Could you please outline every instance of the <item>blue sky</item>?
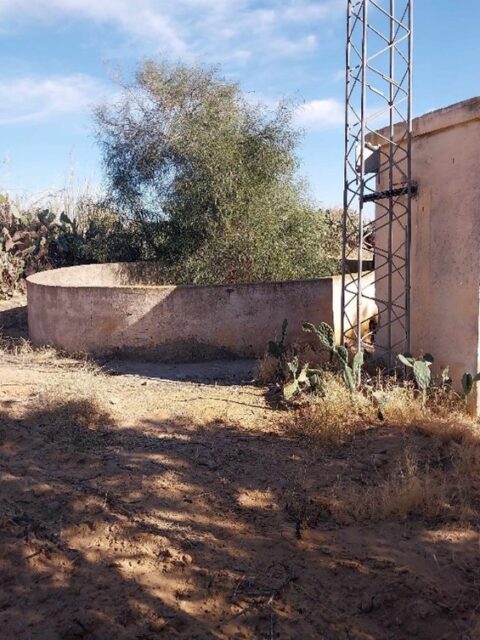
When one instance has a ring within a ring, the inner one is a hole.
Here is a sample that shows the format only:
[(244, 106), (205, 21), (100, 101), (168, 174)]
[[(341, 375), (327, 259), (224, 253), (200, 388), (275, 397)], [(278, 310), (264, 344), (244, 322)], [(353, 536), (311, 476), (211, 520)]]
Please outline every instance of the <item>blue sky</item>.
[[(73, 169), (77, 181), (87, 180), (101, 185), (102, 176), (99, 153), (94, 143), (91, 107), (111, 96), (115, 89), (110, 79), (117, 69), (128, 75), (138, 60), (149, 56), (199, 63), (220, 63), (224, 75), (239, 82), (252, 96), (272, 103), (283, 96), (299, 102), (297, 123), (305, 129), (305, 138), (300, 150), (303, 174), (309, 179), (315, 199), (325, 205), (339, 204), (342, 198), (344, 25), (345, 0), (0, 0), (0, 190), (22, 194), (62, 188)], [(414, 110), (416, 115), (480, 94), (479, 38), (480, 6), (479, 0), (415, 0), (415, 41)]]

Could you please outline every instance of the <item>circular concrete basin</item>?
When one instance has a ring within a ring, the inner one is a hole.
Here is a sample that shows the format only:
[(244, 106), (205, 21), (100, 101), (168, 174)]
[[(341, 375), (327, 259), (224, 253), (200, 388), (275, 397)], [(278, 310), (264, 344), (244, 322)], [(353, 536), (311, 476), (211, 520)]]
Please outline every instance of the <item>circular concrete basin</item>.
[(284, 317), (289, 320), (289, 341), (301, 340), (301, 324), (306, 321), (315, 322), (326, 321), (333, 325), (333, 296), (338, 287), (338, 277), (315, 280), (203, 286), (168, 286), (156, 284), (161, 280), (158, 268), (154, 263), (115, 263), (111, 264), (77, 266), (42, 272), (27, 278), (29, 334), (35, 345), (51, 345), (72, 352), (84, 352), (96, 354), (114, 354), (163, 361), (181, 362), (220, 358), (243, 357), (248, 358), (261, 356), (269, 339), (278, 334)]

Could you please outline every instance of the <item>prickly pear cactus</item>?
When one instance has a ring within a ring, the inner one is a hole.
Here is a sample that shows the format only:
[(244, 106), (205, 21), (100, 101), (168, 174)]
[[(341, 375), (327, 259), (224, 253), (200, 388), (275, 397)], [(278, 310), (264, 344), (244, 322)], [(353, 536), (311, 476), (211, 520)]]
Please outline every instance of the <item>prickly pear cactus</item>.
[(426, 391), (430, 385), (431, 381), (431, 374), (430, 363), (426, 361), (420, 360), (416, 360), (413, 365), (413, 371), (416, 382), (418, 386), (422, 391)]
[(323, 322), (316, 326), (310, 323), (304, 323), (302, 326), (303, 330), (307, 332), (313, 333), (316, 335), (323, 346), (330, 350), (334, 350), (335, 346), (334, 331), (327, 323)]
[(473, 388), (473, 377), (471, 373), (467, 372), (463, 374), (462, 379), (462, 387), (464, 395), (467, 396), (470, 394)]
[(355, 376), (358, 376), (363, 365), (364, 361), (364, 353), (362, 352), (357, 352), (354, 357), (353, 362), (353, 372)]
[(342, 345), (336, 348), (336, 352), (337, 358), (342, 369), (346, 366), (348, 365), (348, 351), (346, 347)]
[(318, 332), (320, 339), (325, 346), (333, 350), (335, 346), (335, 341), (333, 328), (326, 323), (322, 322), (318, 328)]
[(298, 359), (296, 358), (288, 364), (294, 379), (289, 383), (284, 385), (283, 392), (284, 399), (287, 401), (291, 400), (294, 396), (302, 390), (302, 386), (309, 382), (308, 377), (308, 363), (304, 365), (300, 372), (298, 374)]
[(349, 390), (352, 394), (355, 390), (356, 384), (355, 385), (355, 380), (352, 369), (351, 367), (347, 365), (342, 372), (343, 379)]
[(398, 357), (401, 363), (408, 367), (413, 367), (415, 360), (410, 356), (402, 354), (399, 354)]
[(275, 358), (280, 360), (286, 354), (286, 350), (285, 339), (288, 322), (285, 318), (282, 324), (281, 335), (280, 339), (277, 341), (272, 340), (268, 342), (268, 350), (269, 354)]

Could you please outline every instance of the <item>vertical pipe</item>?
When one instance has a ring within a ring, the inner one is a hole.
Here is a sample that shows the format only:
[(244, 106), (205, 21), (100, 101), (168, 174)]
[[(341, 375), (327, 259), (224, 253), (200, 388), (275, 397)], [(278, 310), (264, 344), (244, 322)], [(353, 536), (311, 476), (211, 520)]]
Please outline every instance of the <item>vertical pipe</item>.
[(408, 183), (407, 204), (407, 220), (405, 232), (405, 258), (406, 262), (405, 287), (405, 316), (406, 330), (405, 351), (411, 352), (411, 268), (410, 264), (411, 258), (412, 209), (412, 195), (411, 191), (412, 183), (412, 142), (413, 130), (412, 121), (413, 115), (412, 111), (413, 81), (413, 4), (414, 0), (408, 0), (408, 53), (407, 57), (408, 63), (408, 112), (407, 116), (408, 122), (407, 145), (407, 179)]
[(349, 179), (348, 152), (350, 133), (349, 94), (350, 90), (351, 70), (350, 66), (351, 62), (351, 53), (350, 49), (351, 37), (351, 26), (352, 0), (347, 1), (346, 31), (345, 74), (345, 136), (344, 143), (345, 147), (344, 164), (344, 181), (342, 235), (342, 281), (341, 304), (341, 342), (344, 342), (346, 330), (345, 324), (346, 306), (346, 302), (347, 256), (347, 241), (348, 223), (349, 215), (348, 211), (349, 197)]
[[(394, 188), (394, 162), (393, 160), (394, 148), (393, 140), (394, 136), (394, 103), (395, 95), (394, 91), (395, 53), (394, 45), (395, 37), (395, 0), (390, 0), (390, 24), (389, 47), (389, 137), (389, 158), (388, 181), (387, 189), (390, 191)], [(390, 369), (393, 365), (393, 348), (392, 329), (393, 317), (392, 313), (393, 297), (393, 272), (394, 214), (393, 210), (394, 204), (394, 198), (390, 195), (388, 207), (388, 286), (387, 303), (387, 332), (388, 366)]]
[(365, 156), (366, 104), (367, 82), (367, 37), (368, 15), (368, 4), (369, 0), (364, 0), (362, 8), (362, 59), (361, 63), (362, 67), (361, 76), (361, 125), (360, 148), (360, 172), (359, 179), (360, 183), (359, 204), (358, 254), (357, 291), (357, 315), (356, 319), (357, 345), (357, 353), (363, 350), (361, 330), (362, 279), (363, 253), (363, 246), (364, 242), (363, 231), (364, 222), (363, 217), (365, 182), (364, 166)]

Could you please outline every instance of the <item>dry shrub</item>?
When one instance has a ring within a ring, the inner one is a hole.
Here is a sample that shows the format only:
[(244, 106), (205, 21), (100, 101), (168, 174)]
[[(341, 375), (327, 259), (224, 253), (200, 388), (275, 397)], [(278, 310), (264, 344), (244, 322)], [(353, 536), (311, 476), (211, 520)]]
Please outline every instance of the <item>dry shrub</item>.
[(415, 454), (406, 451), (403, 459), (397, 466), (396, 470), (377, 485), (368, 487), (356, 487), (344, 488), (337, 497), (337, 508), (346, 512), (357, 520), (377, 520), (386, 519), (391, 517), (403, 519), (412, 514), (419, 514), (429, 517), (434, 517), (440, 514), (445, 505), (447, 489), (445, 477), (432, 470), (428, 464), (422, 468)]
[[(387, 382), (380, 387), (380, 389), (376, 389), (373, 396), (374, 404), (378, 404), (385, 422), (399, 426), (403, 426), (410, 425), (420, 420), (425, 418), (425, 410), (422, 405), (422, 401), (413, 386), (409, 384), (402, 385), (391, 382)], [(376, 399), (382, 399), (376, 403)]]
[(389, 424), (400, 426), (406, 426), (417, 425), (426, 421), (463, 421), (467, 418), (464, 401), (460, 396), (446, 387), (432, 387), (429, 391), (426, 406), (423, 406), (422, 396), (411, 382), (399, 382), (394, 379), (378, 380), (372, 390), (372, 397), (374, 402), (381, 410), (384, 420)]
[(259, 361), (258, 359), (255, 372), (255, 379), (258, 384), (265, 385), (273, 383), (278, 379), (278, 360), (267, 352), (263, 356)]
[(27, 339), (22, 337), (18, 338), (0, 334), (0, 354), (3, 356), (11, 356), (19, 359), (19, 361), (25, 364), (35, 363), (36, 364), (46, 364), (50, 366), (57, 366), (61, 360), (69, 356), (54, 347), (48, 346), (35, 346)]
[(313, 438), (317, 442), (328, 444), (335, 444), (344, 442), (361, 426), (375, 419), (373, 405), (370, 400), (359, 394), (352, 398), (344, 383), (338, 376), (331, 373), (324, 373), (324, 385), (325, 393), (323, 397), (314, 399), (306, 406), (291, 414), (286, 426), (297, 435)]
[(339, 517), (347, 515), (357, 520), (381, 520), (391, 518), (405, 519), (413, 514), (429, 518), (444, 517), (463, 520), (478, 516), (480, 493), (480, 441), (474, 431), (466, 431), (460, 440), (440, 441), (427, 443), (427, 453), (410, 449), (406, 450), (394, 469), (376, 483), (365, 486), (349, 486), (337, 487), (334, 493), (333, 510)]
[[(58, 348), (51, 346), (35, 346), (29, 340), (22, 337), (16, 338), (0, 334), (0, 355), (6, 357), (10, 356), (25, 364), (37, 364), (46, 365), (53, 368), (58, 367), (72, 369), (97, 376), (104, 374), (105, 372), (103, 367), (92, 359), (88, 354), (80, 352), (74, 353), (70, 353)], [(88, 385), (91, 387), (91, 380)]]
[[(404, 519), (412, 515), (419, 515), (429, 518), (442, 517), (465, 519), (478, 515), (480, 504), (480, 426), (467, 415), (461, 398), (447, 389), (432, 389), (425, 408), (417, 391), (411, 384), (389, 382), (382, 385), (380, 396), (373, 386), (351, 397), (341, 378), (333, 374), (325, 373), (325, 396), (312, 401), (296, 412), (291, 412), (287, 426), (298, 435), (305, 436), (320, 444), (341, 444), (366, 425), (389, 427), (404, 432), (399, 459), (396, 463), (388, 457), (380, 469), (368, 462), (361, 486), (348, 482), (335, 487), (331, 496), (329, 508), (339, 519), (378, 520), (393, 518)], [(382, 421), (377, 414), (380, 408), (383, 415)]]
[(292, 414), (286, 425), (298, 434), (314, 438), (320, 442), (341, 443), (351, 434), (364, 425), (387, 425), (402, 429), (415, 428), (428, 435), (437, 437), (442, 442), (453, 440), (459, 441), (465, 437), (469, 437), (478, 430), (475, 424), (467, 413), (463, 399), (457, 394), (446, 388), (434, 388), (430, 390), (426, 406), (424, 406), (421, 395), (412, 383), (386, 379), (377, 379), (374, 383), (364, 386), (360, 392), (351, 395), (340, 375), (325, 371), (323, 378), (325, 394), (321, 399), (313, 397), (302, 409)]
[(423, 405), (421, 396), (411, 383), (397, 384), (388, 383), (381, 392), (383, 396), (381, 409), (385, 423), (389, 425), (405, 429), (413, 427), (423, 433), (437, 439), (441, 442), (460, 441), (465, 438), (475, 438), (479, 435), (478, 426), (467, 413), (464, 401), (459, 395), (446, 388), (432, 388), (429, 392), (426, 406)]

